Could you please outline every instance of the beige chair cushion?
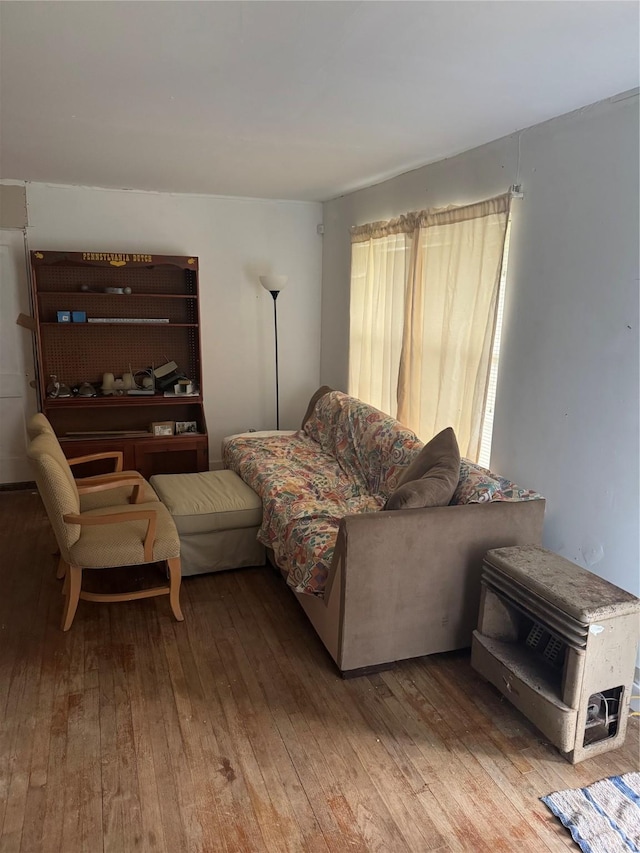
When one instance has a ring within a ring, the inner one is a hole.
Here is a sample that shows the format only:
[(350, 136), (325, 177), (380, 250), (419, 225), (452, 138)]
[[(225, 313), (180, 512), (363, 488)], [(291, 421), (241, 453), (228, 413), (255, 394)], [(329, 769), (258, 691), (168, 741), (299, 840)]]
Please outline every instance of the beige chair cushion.
[(398, 488), (391, 494), (383, 509), (390, 510), (442, 506), (448, 505), (458, 484), (460, 469), (460, 453), (453, 428), (446, 428), (437, 435), (425, 446), (400, 479)]
[(152, 476), (150, 481), (160, 499), (169, 510), (181, 535), (256, 527), (262, 522), (262, 503), (260, 497), (231, 470), (221, 470), (208, 472)]
[(69, 488), (77, 495), (77, 488), (74, 476), (58, 440), (53, 432), (42, 432), (33, 439), (31, 443), (37, 453), (44, 452), (56, 461), (63, 473), (69, 485)]
[(61, 518), (66, 514), (76, 514), (80, 512), (80, 502), (76, 484), (55, 436), (43, 432), (32, 440), (27, 450), (27, 455), (34, 464), (35, 476), (38, 488), (63, 557), (68, 560), (69, 550), (80, 536), (80, 526), (66, 524)]
[[(82, 525), (80, 539), (69, 549), (70, 563), (84, 568), (101, 568), (139, 564), (144, 563), (144, 542), (148, 525), (146, 520), (90, 526)], [(157, 513), (156, 537), (153, 552), (153, 562), (180, 556), (180, 545), (177, 530), (167, 509), (159, 501), (143, 504), (107, 507), (82, 513), (86, 516), (97, 516), (110, 515), (126, 511), (135, 511), (151, 509)]]
[[(80, 501), (81, 511), (84, 512), (109, 506), (128, 504), (133, 490), (132, 486), (124, 486), (99, 492), (84, 494), (80, 494)], [(151, 486), (144, 480), (144, 485), (143, 492), (140, 498), (140, 503), (158, 502), (159, 498)], [(139, 476), (137, 472), (129, 471), (127, 472), (120, 472), (122, 476)]]
[(45, 433), (56, 434), (45, 415), (41, 413), (35, 413), (29, 420), (27, 424), (27, 432), (31, 441), (38, 435)]

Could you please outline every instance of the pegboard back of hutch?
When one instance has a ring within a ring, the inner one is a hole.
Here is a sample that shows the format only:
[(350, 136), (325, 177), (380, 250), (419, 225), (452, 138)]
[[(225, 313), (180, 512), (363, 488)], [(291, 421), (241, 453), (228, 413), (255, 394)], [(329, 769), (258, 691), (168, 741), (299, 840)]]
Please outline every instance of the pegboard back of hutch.
[[(125, 468), (139, 470), (143, 475), (208, 470), (208, 442), (203, 408), (198, 289), (198, 258), (123, 252), (61, 252), (35, 251), (31, 253), (33, 304), (36, 326), (38, 382), (42, 412), (50, 419), (68, 458), (105, 450), (123, 450)], [(185, 379), (180, 394), (151, 375), (174, 361), (176, 377)], [(66, 389), (52, 397), (52, 375)], [(80, 472), (84, 475), (98, 472), (97, 468)], [(82, 391), (65, 397), (67, 389)]]

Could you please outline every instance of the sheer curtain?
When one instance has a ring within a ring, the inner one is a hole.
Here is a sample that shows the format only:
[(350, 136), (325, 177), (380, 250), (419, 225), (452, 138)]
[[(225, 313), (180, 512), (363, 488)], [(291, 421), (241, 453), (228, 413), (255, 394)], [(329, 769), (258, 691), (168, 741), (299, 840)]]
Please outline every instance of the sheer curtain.
[(397, 408), (397, 385), (402, 343), (404, 315), (404, 295), (407, 271), (407, 256), (412, 239), (410, 234), (394, 233), (352, 244), (350, 319), (349, 393), (371, 404), (389, 414), (395, 415)]
[(387, 222), (352, 228), (352, 286), (351, 297), (350, 392), (397, 417), (426, 441), (447, 425), (455, 429), (462, 455), (474, 460), (478, 458), (495, 328), (498, 291), (511, 194), (472, 205), (415, 213)]

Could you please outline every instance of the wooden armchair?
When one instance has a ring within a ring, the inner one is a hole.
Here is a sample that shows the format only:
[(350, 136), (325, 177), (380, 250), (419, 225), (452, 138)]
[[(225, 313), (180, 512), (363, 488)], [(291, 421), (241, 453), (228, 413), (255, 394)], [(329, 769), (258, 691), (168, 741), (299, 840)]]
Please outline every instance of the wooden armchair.
[[(66, 463), (70, 468), (88, 462), (109, 459), (113, 460), (114, 467), (112, 472), (75, 479), (80, 495), (81, 510), (84, 511), (131, 502), (138, 502), (138, 498), (133, 499), (132, 485), (139, 485), (142, 494), (141, 499), (147, 502), (159, 501), (156, 493), (138, 471), (123, 471), (123, 455), (121, 451), (106, 451), (67, 459), (51, 424), (44, 414), (37, 413), (28, 420), (27, 432), (31, 440), (40, 435), (49, 435), (55, 441), (62, 464)], [(104, 482), (112, 485), (109, 490), (90, 489), (85, 487)], [(118, 474), (122, 478), (117, 482)], [(136, 483), (131, 483), (135, 477)]]
[[(28, 448), (28, 455), (34, 464), (36, 481), (60, 550), (59, 576), (64, 575), (65, 604), (62, 620), (62, 630), (66, 631), (71, 627), (79, 600), (117, 602), (168, 594), (172, 611), (178, 622), (183, 620), (179, 599), (181, 578), (180, 545), (177, 530), (169, 512), (160, 501), (145, 502), (141, 500), (145, 482), (139, 475), (121, 472), (77, 483), (54, 435), (42, 433), (34, 438)], [(83, 592), (81, 588), (83, 570), (140, 565), (165, 561), (168, 567), (169, 584), (133, 592), (107, 594)], [(108, 505), (88, 510), (81, 509), (81, 495), (108, 493), (124, 486), (131, 488), (131, 503)]]
[[(106, 459), (114, 459), (114, 464), (113, 473), (121, 472), (123, 468), (123, 455), (121, 451), (108, 451), (67, 459), (68, 464), (72, 467), (79, 464)], [(44, 414), (39, 412), (32, 416), (27, 424), (27, 431), (30, 441), (42, 433), (49, 434), (57, 438), (54, 430), (50, 422)], [(105, 475), (95, 475), (100, 477)]]

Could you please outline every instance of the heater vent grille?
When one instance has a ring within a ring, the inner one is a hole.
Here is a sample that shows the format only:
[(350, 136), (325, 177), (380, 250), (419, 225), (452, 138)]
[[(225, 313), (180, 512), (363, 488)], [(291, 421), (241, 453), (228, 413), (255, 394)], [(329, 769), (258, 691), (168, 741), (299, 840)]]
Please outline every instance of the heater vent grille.
[[(553, 632), (560, 641), (573, 648), (581, 650), (586, 649), (588, 633), (588, 627), (553, 605), (545, 601), (521, 586), (495, 567), (486, 563), (483, 565), (482, 582), (510, 604), (532, 620), (539, 628), (541, 623)], [(531, 644), (527, 639), (527, 645)]]

